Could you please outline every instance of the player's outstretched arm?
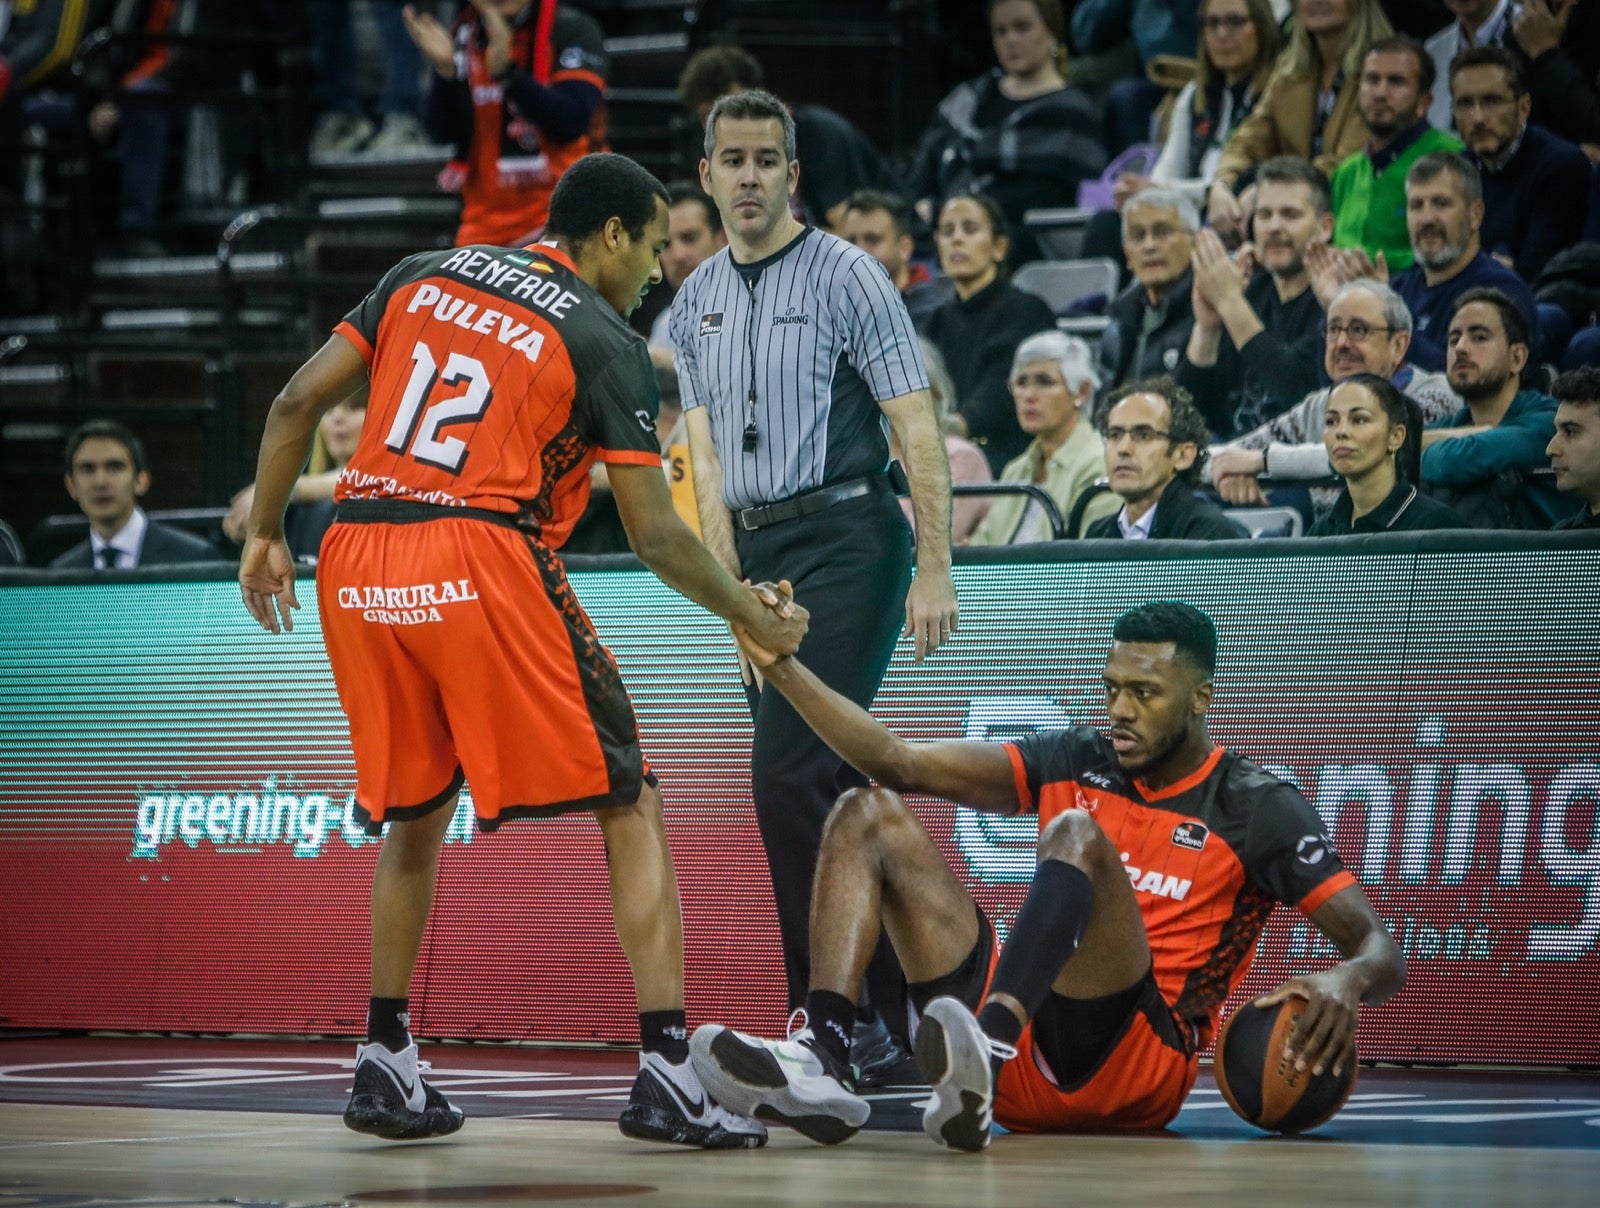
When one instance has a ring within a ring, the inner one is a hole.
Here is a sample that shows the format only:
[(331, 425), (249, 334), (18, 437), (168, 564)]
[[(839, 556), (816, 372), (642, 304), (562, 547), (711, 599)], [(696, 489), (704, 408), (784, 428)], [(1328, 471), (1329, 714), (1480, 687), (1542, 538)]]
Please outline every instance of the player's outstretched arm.
[(666, 584), (724, 620), (764, 635), (763, 641), (772, 641), (772, 649), (789, 653), (796, 650), (808, 626), (808, 614), (802, 606), (775, 597), (767, 590), (748, 587), (733, 579), (674, 511), (666, 478), (658, 466), (615, 463), (609, 466), (611, 488), (634, 553)]
[(367, 376), (367, 363), (351, 341), (336, 333), (292, 376), (269, 409), (258, 460), (253, 500), (246, 528), (239, 576), (244, 603), (256, 621), (271, 633), (293, 629), (292, 611), (300, 607), (294, 593), (293, 559), (283, 536), (284, 511), (309, 454), (313, 434), (324, 413), (351, 394)]
[(1014, 815), (1021, 807), (1011, 759), (1000, 744), (967, 741), (915, 744), (906, 742), (876, 721), (867, 711), (826, 685), (796, 658), (778, 656), (736, 625), (733, 630), (745, 654), (816, 732), (841, 758), (884, 786), (900, 792), (930, 795), (988, 812)]
[(1271, 1006), (1294, 996), (1309, 1000), (1289, 1053), (1299, 1067), (1320, 1074), (1327, 1070), (1341, 1073), (1344, 1063), (1352, 1058), (1360, 1003), (1381, 1004), (1394, 995), (1405, 982), (1405, 965), (1401, 953), (1360, 886), (1354, 884), (1331, 897), (1308, 917), (1338, 948), (1347, 959), (1327, 970), (1291, 979), (1273, 991), (1254, 1000), (1257, 1006)]

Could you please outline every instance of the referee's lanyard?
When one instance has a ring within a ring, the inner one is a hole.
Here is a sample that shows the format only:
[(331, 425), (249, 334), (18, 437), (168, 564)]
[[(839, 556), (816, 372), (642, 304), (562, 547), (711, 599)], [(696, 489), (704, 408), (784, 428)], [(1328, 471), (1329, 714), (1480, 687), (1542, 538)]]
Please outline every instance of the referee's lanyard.
[(1342, 66), (1331, 83), (1328, 91), (1318, 98), (1312, 135), (1312, 158), (1321, 155), (1325, 127), (1336, 105), (1344, 82), (1345, 74)]
[(760, 436), (756, 421), (756, 406), (757, 402), (756, 383), (756, 290), (759, 272), (747, 280), (749, 303), (747, 318), (747, 354), (750, 376), (747, 398), (747, 420), (743, 434), (743, 448), (745, 453), (752, 454), (757, 451)]

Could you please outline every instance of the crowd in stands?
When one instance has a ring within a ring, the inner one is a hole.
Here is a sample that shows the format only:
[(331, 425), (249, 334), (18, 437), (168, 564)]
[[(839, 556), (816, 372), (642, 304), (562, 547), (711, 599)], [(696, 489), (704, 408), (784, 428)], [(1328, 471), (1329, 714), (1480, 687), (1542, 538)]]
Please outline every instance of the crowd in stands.
[[(1405, 529), (1593, 527), (1600, 502), (1600, 0), (989, 0), (993, 67), (940, 99), (906, 162), (894, 164), (842, 114), (796, 102), (797, 218), (854, 242), (881, 262), (922, 334), (956, 484), (1036, 488), (1053, 500), (1061, 528), (1031, 492), (957, 498), (955, 541), (991, 546), (1065, 537), (1222, 539), (1252, 528), (1242, 508), (1289, 507), (1313, 536)], [(310, 136), (313, 154), (381, 154), (427, 142), (451, 149), (440, 184), (463, 195), (458, 242), (522, 243), (538, 238), (553, 183), (580, 156), (606, 145), (607, 57), (599, 23), (576, 4), (531, 0), (413, 3), (367, 0), (381, 39), (381, 92), (363, 99), (355, 84), (350, 0), (308, 0), (319, 113)], [(242, 86), (249, 59), (163, 36), (240, 18), (217, 0), (0, 0), (0, 141), (33, 124), (79, 120), (118, 171), (112, 235), (132, 251), (149, 251), (169, 167), (183, 140), (184, 88)], [(673, 292), (724, 243), (721, 216), (695, 180), (673, 182), (664, 281), (633, 320), (665, 376), (673, 360), (661, 327)], [(1049, 256), (1028, 213), (1079, 204), (1091, 208), (1082, 246), (1115, 262), (1119, 286), (1054, 306), (1014, 273)], [(719, 97), (768, 82), (760, 61), (743, 47), (713, 43), (688, 59), (678, 98), (697, 123)], [(78, 45), (101, 26), (123, 34), (95, 68), (93, 105), (63, 110), (56, 91)], [(72, 458), (122, 439), (129, 483), (122, 524), (135, 523), (142, 459), (135, 436), (96, 430), (68, 451), (67, 488), (80, 503), (93, 497)], [(327, 462), (303, 478), (297, 503), (325, 502), (346, 441), (327, 431)], [(118, 536), (87, 505), (93, 558)], [(0, 192), (16, 194), (15, 169), (0, 165)]]

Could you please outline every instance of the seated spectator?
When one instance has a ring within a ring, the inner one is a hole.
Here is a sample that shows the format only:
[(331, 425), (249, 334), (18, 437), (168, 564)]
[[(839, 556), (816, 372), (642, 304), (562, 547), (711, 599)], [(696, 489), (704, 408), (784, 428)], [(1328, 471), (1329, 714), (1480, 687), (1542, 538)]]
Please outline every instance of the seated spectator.
[(1149, 138), (1151, 121), (1165, 91), (1146, 76), (1150, 63), (1160, 56), (1188, 57), (1196, 44), (1197, 18), (1194, 0), (1077, 0), (1071, 7), (1072, 46), (1083, 55), (1101, 54), (1131, 38), (1137, 54), (1137, 74), (1114, 82), (1106, 95), (1106, 146), (1112, 155)]
[(930, 221), (948, 198), (980, 191), (995, 198), (1017, 240), (1012, 260), (1014, 266), (1039, 257), (1036, 241), (1023, 224), (1024, 213), (1031, 208), (1074, 205), (1080, 182), (1098, 177), (1107, 162), (1103, 146), (1089, 133), (1099, 128), (1099, 114), (1086, 94), (1065, 84), (1064, 16), (1058, 0), (989, 0), (988, 17), (998, 68), (957, 86), (940, 103), (918, 149), (907, 188), (922, 219)]
[(599, 27), (591, 17), (570, 5), (555, 6), (555, 0), (475, 0), (463, 8), (449, 32), (429, 13), (407, 7), (404, 14), (408, 32), (434, 70), (424, 118), (432, 139), (454, 146), (453, 160), (441, 176), (441, 186), (462, 193), (463, 209), (455, 243), (521, 246), (538, 239), (547, 220), (549, 195), (565, 169), (588, 152), (604, 149), (604, 94), (608, 64)]
[(1528, 283), (1533, 282), (1554, 253), (1581, 240), (1586, 218), (1591, 166), (1579, 147), (1528, 121), (1531, 105), (1519, 56), (1505, 49), (1483, 47), (1462, 52), (1451, 67), (1454, 118), (1470, 159), (1480, 171), (1485, 209), (1480, 238), (1484, 250)]
[(942, 354), (956, 388), (957, 406), (971, 438), (981, 447), (995, 473), (1025, 448), (1029, 440), (1019, 427), (1006, 384), (1006, 370), (1020, 341), (1036, 332), (1055, 329), (1055, 315), (1038, 296), (1011, 287), (1002, 271), (1010, 245), (1004, 217), (995, 201), (982, 195), (952, 197), (943, 205), (935, 235), (943, 272), (953, 281), (957, 297), (929, 315), (924, 332)]
[(1398, 272), (1410, 267), (1413, 259), (1406, 222), (1405, 180), (1412, 165), (1424, 156), (1441, 151), (1460, 151), (1460, 140), (1429, 125), (1425, 116), (1434, 85), (1434, 61), (1411, 39), (1395, 36), (1375, 42), (1364, 58), (1357, 98), (1358, 110), (1371, 135), (1367, 146), (1342, 162), (1331, 177), (1332, 203), (1336, 217), (1333, 240), (1337, 246), (1363, 249), (1372, 259), (1382, 258), (1390, 271)]
[(1445, 367), (1446, 353), (1439, 335), (1455, 312), (1459, 297), (1468, 290), (1487, 286), (1503, 291), (1519, 307), (1536, 352), (1538, 331), (1536, 306), (1530, 289), (1517, 275), (1482, 250), (1479, 238), (1484, 212), (1480, 174), (1466, 159), (1453, 153), (1443, 152), (1423, 157), (1413, 165), (1406, 179), (1407, 224), (1416, 264), (1393, 279), (1394, 287), (1410, 308), (1414, 323), (1410, 358), (1416, 365), (1436, 371)]
[[(1000, 482), (1039, 485), (1052, 497), (1064, 521), (1069, 517), (1076, 499), (1105, 473), (1105, 448), (1086, 412), (1099, 385), (1090, 348), (1081, 340), (1057, 330), (1033, 335), (1020, 344), (1012, 362), (1009, 385), (1014, 398), (1020, 428), (1034, 438), (1026, 450), (1004, 468)], [(1055, 536), (1044, 511), (1036, 501), (1020, 495), (996, 496), (985, 520), (970, 539), (973, 545), (999, 545), (1052, 540)], [(1119, 500), (1109, 493), (1094, 518), (1114, 511)]]
[(1147, 177), (1124, 173), (1117, 182), (1114, 198), (1119, 209), (1128, 196), (1152, 184), (1181, 191), (1198, 206), (1202, 205), (1226, 140), (1256, 105), (1272, 75), (1283, 39), (1268, 0), (1202, 0), (1198, 15), (1201, 33), (1196, 60), (1196, 77), (1178, 93), (1172, 108), (1168, 131), (1159, 157)]
[(934, 275), (927, 266), (911, 259), (914, 249), (912, 208), (899, 195), (875, 190), (858, 190), (847, 201), (842, 233), (844, 238), (871, 254), (885, 266), (918, 330), (923, 330), (931, 312), (955, 298), (955, 287), (948, 277)]
[(1311, 285), (1304, 255), (1311, 242), (1327, 240), (1333, 225), (1327, 178), (1306, 160), (1278, 156), (1260, 166), (1253, 224), (1255, 259), (1260, 267), (1246, 278), (1212, 230), (1199, 231), (1192, 256), (1193, 282), (1191, 297), (1194, 323), (1175, 377), (1199, 401), (1213, 435), (1224, 440), (1251, 429), (1289, 407), (1318, 385), (1323, 345), (1318, 328), (1324, 314)]
[[(1385, 378), (1418, 404), (1424, 423), (1455, 416), (1462, 403), (1442, 374), (1422, 371), (1405, 361), (1411, 337), (1411, 315), (1402, 299), (1388, 286), (1369, 278), (1343, 284), (1331, 299), (1324, 328), (1324, 372), (1335, 383), (1361, 373)], [(1263, 505), (1270, 502), (1256, 478), (1268, 474), (1275, 484), (1325, 480), (1334, 474), (1322, 439), (1330, 387), (1312, 391), (1294, 408), (1224, 446), (1213, 448), (1206, 469), (1223, 500), (1235, 505)], [(1327, 514), (1337, 492), (1317, 485), (1310, 490), (1316, 515)]]
[(1567, 370), (1600, 365), (1600, 289), (1600, 168), (1597, 172), (1591, 235), (1587, 241), (1566, 248), (1553, 255), (1534, 284), (1540, 329), (1540, 358)]
[(1564, 374), (1556, 379), (1552, 390), (1559, 403), (1555, 418), (1555, 434), (1547, 446), (1557, 489), (1576, 498), (1581, 505), (1577, 511), (1555, 525), (1556, 530), (1600, 529), (1600, 368), (1588, 367)]
[(1111, 325), (1101, 334), (1100, 371), (1103, 384), (1112, 385), (1175, 371), (1190, 336), (1193, 321), (1191, 263), (1199, 221), (1194, 205), (1181, 193), (1152, 187), (1137, 194), (1125, 204), (1121, 218), (1124, 251), (1135, 281), (1107, 307)]
[(1243, 237), (1247, 208), (1235, 193), (1247, 184), (1247, 174), (1257, 164), (1276, 155), (1292, 155), (1310, 159), (1325, 173), (1332, 173), (1339, 163), (1365, 145), (1369, 134), (1356, 106), (1356, 86), (1367, 47), (1394, 32), (1375, 0), (1296, 0), (1294, 25), (1287, 46), (1259, 103), (1228, 139), (1217, 165), (1217, 173), (1209, 194), (1207, 219), (1225, 237)]
[(1231, 540), (1248, 534), (1195, 491), (1207, 454), (1209, 436), (1191, 396), (1168, 376), (1130, 383), (1112, 392), (1103, 407), (1100, 426), (1110, 487), (1122, 503), (1121, 509), (1090, 524), (1084, 534), (1087, 538)]
[[(332, 520), (332, 501), (337, 480), (359, 444), (368, 404), (368, 392), (364, 387), (323, 414), (314, 435), (311, 455), (304, 473), (297, 479), (291, 491), (285, 525), (291, 552), (298, 558), (316, 558), (322, 538)], [(235, 493), (222, 523), (222, 531), (233, 543), (244, 544), (255, 489), (254, 482)]]
[(1308, 535), (1316, 537), (1397, 531), (1413, 531), (1467, 527), (1464, 520), (1449, 508), (1418, 492), (1422, 416), (1415, 402), (1403, 395), (1386, 377), (1360, 373), (1332, 388), (1326, 404), (1324, 442), (1330, 463), (1343, 482), (1332, 509), (1313, 524)]
[[(893, 190), (896, 186), (896, 178), (874, 145), (842, 115), (819, 105), (798, 105), (790, 109), (795, 125), (796, 160), (801, 166), (799, 186), (789, 201), (796, 218), (837, 234), (841, 231), (847, 199), (859, 189)], [(729, 44), (703, 48), (690, 58), (679, 80), (679, 99), (703, 127), (713, 104), (723, 96), (765, 87), (765, 75), (758, 61), (744, 49)]]
[(1591, 0), (1523, 0), (1511, 24), (1517, 48), (1529, 60), (1527, 74), (1533, 99), (1532, 119), (1556, 135), (1583, 146), (1590, 160), (1600, 160), (1600, 5)]
[(201, 538), (150, 520), (137, 501), (147, 493), (151, 481), (141, 441), (128, 429), (115, 421), (97, 420), (80, 425), (68, 438), (65, 451), (66, 489), (90, 522), (90, 537), (53, 560), (50, 566), (57, 569), (116, 569), (218, 560), (218, 553)]
[[(965, 425), (957, 413), (955, 389), (941, 353), (925, 336), (920, 342), (936, 419), (943, 436), (952, 485), (990, 484), (994, 479), (986, 456), (965, 434)], [(985, 496), (955, 496), (952, 500), (951, 544), (966, 543), (987, 514), (993, 501)], [(910, 497), (902, 497), (900, 504), (915, 532), (914, 509)], [(902, 454), (897, 439), (891, 430), (890, 442), (891, 456), (900, 461)]]
[(1425, 49), (1432, 59), (1439, 84), (1429, 108), (1428, 119), (1435, 128), (1445, 131), (1454, 130), (1450, 70), (1455, 58), (1464, 51), (1478, 47), (1502, 47), (1512, 44), (1512, 19), (1518, 6), (1513, 0), (1444, 0), (1445, 6), (1457, 18), (1425, 40)]
[(1530, 336), (1521, 311), (1502, 291), (1480, 287), (1460, 294), (1448, 331), (1448, 380), (1467, 405), (1452, 418), (1429, 425), (1423, 434), (1422, 483), (1431, 494), (1454, 507), (1473, 527), (1546, 529), (1565, 516), (1567, 509), (1554, 488), (1529, 477), (1531, 472), (1548, 467), (1545, 449), (1554, 435), (1555, 399), (1521, 385), (1521, 376), (1528, 363)]
[[(646, 304), (656, 311), (648, 329), (648, 342), (652, 349), (664, 352), (670, 364), (672, 345), (667, 328), (671, 302), (684, 281), (703, 261), (726, 245), (727, 241), (718, 208), (697, 182), (677, 181), (668, 185), (669, 205), (669, 242), (660, 259), (665, 288), (658, 287), (649, 291)], [(637, 313), (629, 322), (638, 322)]]
[(376, 107), (382, 123), (376, 128), (364, 112), (356, 82), (357, 66), (351, 0), (312, 0), (310, 9), (317, 88), (322, 111), (311, 138), (312, 155), (366, 151), (383, 154), (427, 144), (427, 135), (420, 120), (423, 61), (416, 45), (408, 34), (403, 14), (404, 0), (371, 0), (370, 10), (378, 32), (383, 71), (383, 88)]
[(169, 0), (130, 0), (116, 8), (112, 28), (119, 36), (120, 57), (114, 56), (118, 81), (108, 97), (95, 104), (88, 114), (89, 133), (95, 141), (109, 142), (115, 137), (120, 176), (116, 227), (119, 250), (130, 255), (161, 255), (165, 249), (156, 238), (170, 150), (185, 129), (187, 109), (172, 99), (198, 86), (237, 86), (237, 64), (219, 48), (167, 43), (166, 36), (226, 28), (231, 19), (223, 0), (188, 0), (182, 5)]

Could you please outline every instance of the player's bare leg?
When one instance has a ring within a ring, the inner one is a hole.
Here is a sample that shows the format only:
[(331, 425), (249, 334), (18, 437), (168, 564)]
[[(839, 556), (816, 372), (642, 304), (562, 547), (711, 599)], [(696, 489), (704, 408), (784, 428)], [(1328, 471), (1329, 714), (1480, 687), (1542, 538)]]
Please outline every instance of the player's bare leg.
[(855, 1093), (848, 1057), (854, 1006), (881, 930), (886, 929), (907, 976), (913, 983), (934, 980), (958, 968), (978, 944), (979, 925), (976, 907), (902, 797), (888, 789), (854, 789), (840, 797), (825, 826), (814, 885), (810, 923), (812, 984), (807, 996), (808, 1027), (782, 1042), (766, 1042), (711, 1024), (696, 1032), (691, 1051), (707, 1085), (734, 1109), (782, 1121), (822, 1144), (839, 1143), (858, 1131), (870, 1114), (870, 1106)]
[(735, 1116), (709, 1098), (688, 1061), (684, 1015), (684, 965), (681, 911), (676, 878), (667, 841), (659, 792), (648, 784), (632, 805), (602, 809), (596, 815), (604, 836), (614, 919), (619, 941), (632, 970), (641, 1022), (641, 1066), (619, 1125), (625, 1136), (709, 1148), (750, 1148), (766, 1143), (765, 1128), (756, 1121)]
[(372, 886), (372, 1005), (369, 1015), (369, 1042), (358, 1048), (354, 1090), (344, 1115), (345, 1124), (354, 1130), (394, 1140), (410, 1140), (446, 1135), (460, 1129), (465, 1116), (421, 1077), (416, 1045), (411, 1041), (406, 1006), (409, 985), (434, 897), (441, 841), (455, 813), (458, 794), (419, 819), (391, 823), (379, 855)]

